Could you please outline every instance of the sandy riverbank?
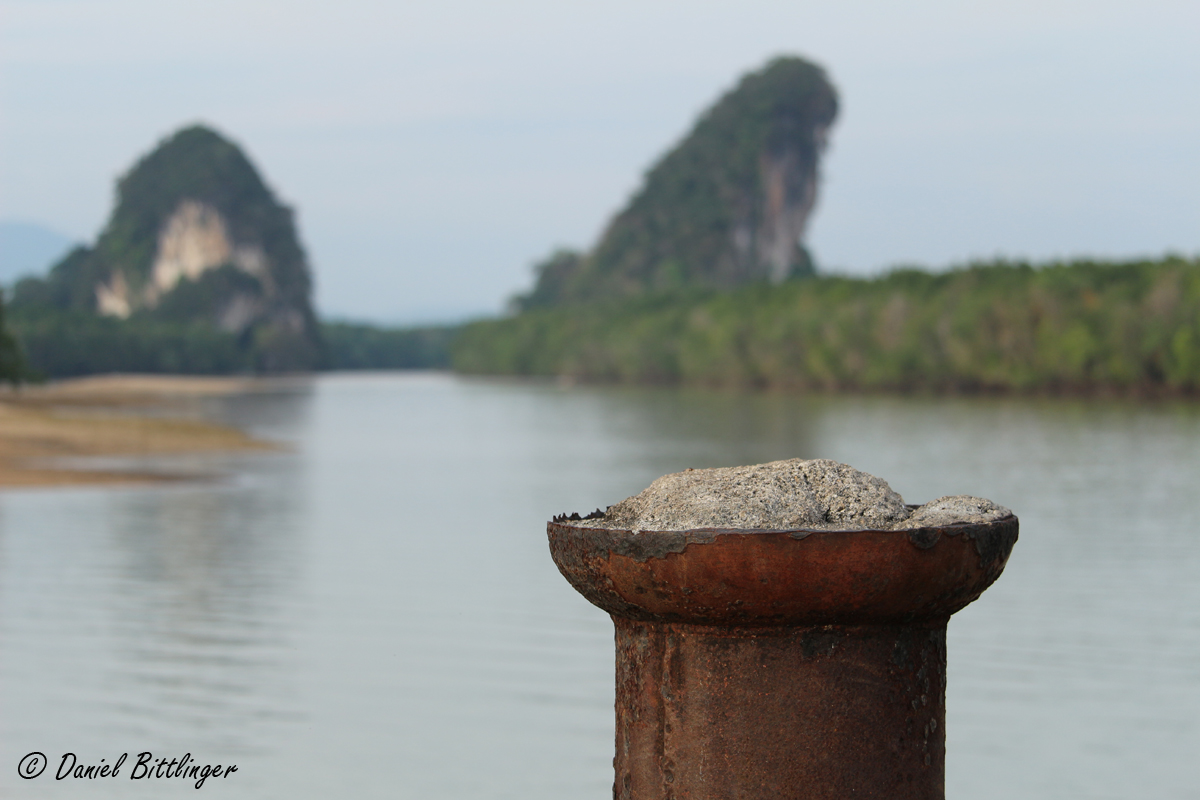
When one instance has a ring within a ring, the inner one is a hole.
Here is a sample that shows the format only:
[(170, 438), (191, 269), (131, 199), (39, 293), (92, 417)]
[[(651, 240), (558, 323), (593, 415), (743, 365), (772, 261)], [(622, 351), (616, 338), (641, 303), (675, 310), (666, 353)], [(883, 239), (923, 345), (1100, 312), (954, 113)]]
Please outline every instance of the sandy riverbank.
[(95, 456), (138, 456), (275, 449), (270, 443), (257, 440), (236, 429), (188, 416), (189, 406), (197, 400), (259, 390), (264, 382), (249, 378), (115, 375), (83, 378), (44, 385), (0, 390), (0, 487), (143, 483), (178, 480), (180, 476), (152, 472), (118, 471), (69, 467), (55, 461)]

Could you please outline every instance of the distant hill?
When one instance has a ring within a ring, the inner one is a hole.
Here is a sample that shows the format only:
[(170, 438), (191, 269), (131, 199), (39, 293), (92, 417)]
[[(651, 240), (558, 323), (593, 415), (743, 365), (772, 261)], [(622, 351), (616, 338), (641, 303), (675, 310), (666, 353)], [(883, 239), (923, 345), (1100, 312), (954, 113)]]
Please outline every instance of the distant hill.
[(529, 294), (516, 300), (519, 308), (528, 309), (684, 288), (727, 288), (760, 281), (782, 282), (788, 278), (812, 274), (814, 265), (800, 242), (816, 198), (819, 159), (838, 109), (837, 93), (820, 67), (799, 57), (780, 57), (748, 75), (701, 116), (691, 132), (648, 171), (643, 184), (624, 210), (617, 214), (593, 250), (585, 254), (561, 250), (536, 267), (537, 283)]
[(21, 277), (46, 273), (52, 265), (62, 258), (75, 243), (71, 238), (38, 224), (8, 220), (0, 222), (0, 283), (9, 283)]
[(239, 147), (208, 127), (192, 125), (166, 138), (117, 182), (117, 206), (94, 246), (74, 248), (42, 279), (22, 279), (15, 288), (10, 308), (13, 326), (28, 350), (32, 365), (54, 374), (114, 370), (206, 372), (245, 371), (275, 372), (313, 369), (321, 362), (319, 330), (311, 303), (311, 273), (289, 208), (278, 201)]

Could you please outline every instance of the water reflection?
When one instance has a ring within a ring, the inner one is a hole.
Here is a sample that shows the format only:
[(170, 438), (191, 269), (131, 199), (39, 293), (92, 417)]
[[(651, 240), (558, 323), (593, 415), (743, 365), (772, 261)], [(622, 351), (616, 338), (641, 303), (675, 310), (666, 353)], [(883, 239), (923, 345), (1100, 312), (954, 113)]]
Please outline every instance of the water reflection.
[(950, 624), (948, 794), (975, 797), (1192, 797), (1200, 779), (1193, 757), (1200, 747), (1200, 544), (1194, 522), (1200, 511), (1200, 416), (1193, 405), (995, 399), (829, 398), (675, 390), (579, 388), (418, 375), (335, 376), (211, 404), (204, 411), (288, 443), (287, 451), (204, 462), (226, 479), (166, 488), (7, 493), (0, 498), (0, 768), (0, 791), (11, 797), (73, 792), (116, 797), (124, 786), (15, 783), (11, 768), (24, 751), (178, 749), (238, 760), (241, 772), (219, 790), (228, 797), (601, 798), (611, 792), (612, 636), (610, 621), (566, 586), (545, 552), (544, 523), (549, 514), (610, 505), (667, 471), (802, 456), (835, 458), (884, 476), (913, 503), (949, 493), (983, 493), (1016, 509), (1022, 520), (1021, 539), (1003, 579)]
[[(50, 754), (53, 768), (68, 750), (91, 762), (144, 750), (177, 757), (188, 751), (212, 760), (245, 760), (270, 751), (282, 732), (303, 722), (305, 706), (299, 689), (295, 651), (303, 614), (304, 502), (290, 490), (295, 458), (285, 453), (194, 460), (192, 466), (207, 474), (241, 470), (230, 479), (156, 488), (19, 492), (4, 496), (0, 532), (4, 561), (0, 581), (0, 682), (5, 711), (0, 748), (6, 763), (35, 748)], [(5, 796), (37, 796), (54, 791), (85, 791), (52, 781), (4, 785)], [(126, 796), (125, 784), (107, 782), (86, 787), (89, 796)], [(167, 785), (153, 790), (157, 796), (185, 788)]]
[(126, 495), (112, 507), (106, 525), (117, 559), (115, 581), (122, 590), (112, 597), (112, 636), (116, 659), (112, 669), (113, 693), (125, 697), (123, 713), (131, 738), (166, 737), (195, 740), (198, 733), (222, 754), (235, 755), (261, 746), (262, 733), (246, 721), (297, 717), (293, 669), (288, 654), (296, 635), (294, 607), (298, 602), (300, 559), (297, 518), (303, 514), (303, 501), (259, 486), (204, 492), (185, 491)]

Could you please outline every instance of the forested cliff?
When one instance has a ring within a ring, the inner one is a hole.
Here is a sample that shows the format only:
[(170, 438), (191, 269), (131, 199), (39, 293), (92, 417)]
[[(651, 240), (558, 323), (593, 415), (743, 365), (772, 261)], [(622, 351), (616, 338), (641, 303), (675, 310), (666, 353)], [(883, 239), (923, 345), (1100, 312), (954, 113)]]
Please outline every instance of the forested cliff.
[(536, 287), (516, 303), (523, 309), (594, 301), (690, 287), (730, 288), (762, 280), (776, 282), (813, 273), (811, 261), (801, 242), (817, 193), (819, 159), (838, 108), (837, 94), (821, 68), (799, 57), (781, 57), (745, 77), (701, 116), (690, 133), (648, 170), (643, 184), (625, 208), (615, 216), (594, 248), (586, 254), (560, 250), (538, 266)]
[(179, 130), (138, 161), (117, 183), (116, 205), (94, 246), (77, 248), (51, 269), (47, 278), (27, 278), (17, 283), (10, 306), (11, 320), (34, 368), (56, 375), (98, 371), (273, 372), (313, 369), (320, 363), (319, 330), (311, 303), (311, 274), (290, 209), (279, 203), (249, 160), (236, 145), (208, 127), (194, 126)]

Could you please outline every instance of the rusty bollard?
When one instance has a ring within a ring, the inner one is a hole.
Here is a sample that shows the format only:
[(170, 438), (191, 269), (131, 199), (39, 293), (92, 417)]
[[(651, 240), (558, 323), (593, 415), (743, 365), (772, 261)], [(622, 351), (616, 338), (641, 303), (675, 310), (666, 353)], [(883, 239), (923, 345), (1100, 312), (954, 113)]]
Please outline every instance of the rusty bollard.
[(616, 742), (614, 797), (635, 800), (693, 799), (862, 798), (940, 800), (944, 797), (946, 634), (948, 617), (977, 598), (1000, 575), (1018, 535), (1018, 520), (1010, 514), (996, 521), (894, 530), (712, 529), (631, 532), (557, 518), (547, 526), (551, 553), (562, 574), (585, 598), (611, 614), (616, 630)]

